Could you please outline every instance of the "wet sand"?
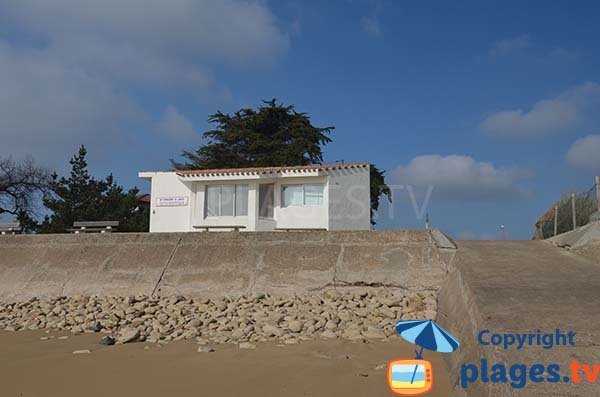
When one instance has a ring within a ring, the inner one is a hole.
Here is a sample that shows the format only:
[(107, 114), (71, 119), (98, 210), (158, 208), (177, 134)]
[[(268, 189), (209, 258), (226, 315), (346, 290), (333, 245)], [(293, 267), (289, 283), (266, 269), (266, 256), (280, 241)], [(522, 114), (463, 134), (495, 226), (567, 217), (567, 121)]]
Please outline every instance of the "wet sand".
[[(281, 396), (391, 396), (386, 380), (386, 369), (375, 369), (393, 359), (414, 358), (414, 346), (400, 340), (389, 342), (355, 343), (340, 340), (328, 341), (307, 341), (297, 345), (278, 346), (274, 343), (257, 344), (256, 350), (243, 350), (234, 345), (216, 345), (214, 353), (196, 353), (198, 345), (194, 342), (181, 341), (163, 345), (144, 343), (109, 346), (103, 346), (98, 343), (103, 334), (72, 335), (64, 332), (46, 333), (42, 331), (9, 332), (0, 330), (0, 395), (10, 397), (145, 396), (244, 396), (248, 397)], [(434, 388), (427, 396), (447, 397), (452, 394), (445, 365), (440, 354), (427, 352), (424, 358), (432, 362), (434, 374)], [(73, 355), (72, 351), (89, 349), (91, 354)], [(55, 338), (47, 340), (39, 339), (50, 335)], [(68, 339), (57, 339), (63, 335), (68, 335)]]

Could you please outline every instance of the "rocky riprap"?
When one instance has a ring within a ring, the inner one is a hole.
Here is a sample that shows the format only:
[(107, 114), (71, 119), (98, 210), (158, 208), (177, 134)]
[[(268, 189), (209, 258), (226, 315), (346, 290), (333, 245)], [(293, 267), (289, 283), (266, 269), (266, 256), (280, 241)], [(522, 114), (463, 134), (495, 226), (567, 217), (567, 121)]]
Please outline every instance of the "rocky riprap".
[[(75, 334), (98, 332), (112, 336), (117, 343), (126, 343), (139, 341), (157, 342), (195, 339), (201, 344), (235, 343), (250, 349), (254, 342), (277, 340), (287, 344), (319, 338), (341, 338), (357, 341), (366, 341), (370, 339), (385, 339), (393, 335), (395, 321), (402, 319), (433, 319), (436, 312), (436, 296), (435, 292), (403, 293), (382, 288), (366, 288), (362, 289), (331, 289), (318, 294), (280, 296), (258, 293), (236, 297), (211, 299), (205, 298), (132, 296), (124, 297), (74, 296), (43, 300), (34, 298), (24, 302), (0, 303), (0, 329), (11, 331), (44, 329), (69, 331)], [(103, 344), (109, 344), (110, 339), (103, 338)]]

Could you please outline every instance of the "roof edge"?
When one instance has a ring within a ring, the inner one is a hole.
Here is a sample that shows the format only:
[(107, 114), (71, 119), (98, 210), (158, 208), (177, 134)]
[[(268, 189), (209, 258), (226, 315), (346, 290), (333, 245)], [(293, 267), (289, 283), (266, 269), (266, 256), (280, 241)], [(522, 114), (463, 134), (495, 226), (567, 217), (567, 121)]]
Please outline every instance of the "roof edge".
[(318, 164), (313, 165), (291, 166), (255, 167), (235, 168), (210, 169), (188, 170), (181, 170), (171, 171), (182, 177), (202, 175), (207, 175), (256, 174), (268, 174), (288, 172), (322, 171), (343, 169), (364, 168), (369, 167), (371, 163), (363, 162), (357, 162), (353, 163)]

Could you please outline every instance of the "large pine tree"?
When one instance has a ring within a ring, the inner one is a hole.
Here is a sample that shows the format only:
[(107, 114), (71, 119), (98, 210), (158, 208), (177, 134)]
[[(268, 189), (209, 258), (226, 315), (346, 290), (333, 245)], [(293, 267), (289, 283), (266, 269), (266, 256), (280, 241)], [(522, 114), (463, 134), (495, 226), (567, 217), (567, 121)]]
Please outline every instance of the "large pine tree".
[(249, 167), (284, 166), (305, 165), (322, 163), (323, 157), (321, 146), (331, 142), (328, 135), (335, 127), (316, 127), (311, 124), (308, 116), (304, 113), (297, 113), (292, 105), (279, 105), (274, 99), (265, 103), (257, 110), (246, 108), (237, 111), (233, 116), (219, 112), (209, 116), (208, 122), (216, 124), (216, 128), (206, 132), (202, 135), (210, 141), (193, 152), (184, 150), (182, 154), (188, 161), (183, 163), (173, 162), (177, 169), (195, 169)]
[[(219, 112), (209, 116), (208, 122), (216, 124), (216, 128), (202, 134), (209, 142), (194, 151), (183, 150), (182, 155), (187, 161), (183, 162), (170, 161), (176, 169), (206, 169), (302, 165), (319, 164), (323, 162), (322, 146), (332, 141), (328, 136), (336, 127), (316, 127), (312, 125), (307, 114), (297, 112), (294, 106), (279, 104), (274, 100), (264, 101), (262, 106), (257, 110), (246, 108), (240, 110), (231, 115)], [(374, 215), (378, 208), (381, 195), (386, 195), (391, 203), (391, 191), (385, 183), (384, 172), (371, 164), (371, 223), (375, 224)]]

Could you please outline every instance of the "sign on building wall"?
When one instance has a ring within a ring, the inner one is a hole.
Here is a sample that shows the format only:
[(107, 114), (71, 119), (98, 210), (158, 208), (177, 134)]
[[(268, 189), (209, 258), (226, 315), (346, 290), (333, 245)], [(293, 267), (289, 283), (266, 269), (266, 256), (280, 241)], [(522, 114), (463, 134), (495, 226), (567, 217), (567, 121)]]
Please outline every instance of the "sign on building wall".
[(157, 197), (156, 206), (159, 207), (174, 207), (187, 206), (188, 204), (188, 196), (167, 196), (163, 197)]

